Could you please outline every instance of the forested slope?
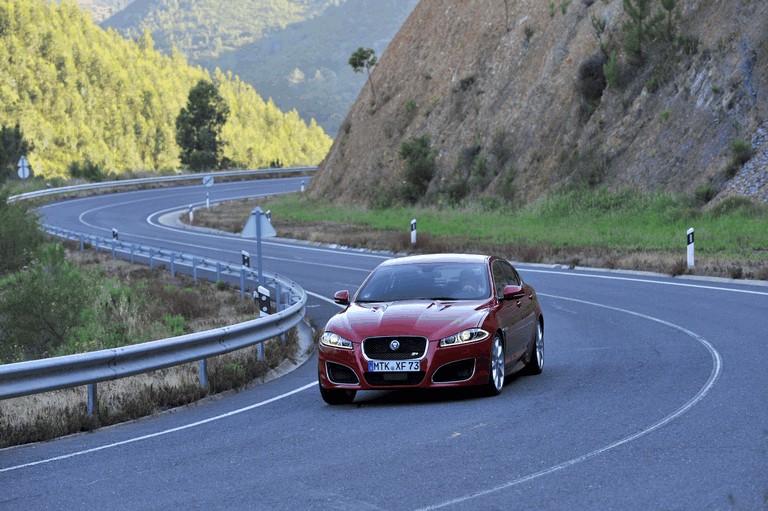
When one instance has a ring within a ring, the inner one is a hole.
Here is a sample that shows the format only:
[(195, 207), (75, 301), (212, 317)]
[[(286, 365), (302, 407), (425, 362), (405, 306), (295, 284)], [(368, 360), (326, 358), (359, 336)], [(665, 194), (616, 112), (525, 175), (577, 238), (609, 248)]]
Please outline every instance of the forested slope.
[(347, 62), (352, 52), (360, 46), (373, 48), (380, 55), (419, 0), (136, 0), (124, 9), (103, 22), (102, 26), (116, 29), (129, 38), (135, 38), (149, 29), (159, 50), (169, 55), (174, 47), (192, 63), (207, 69), (219, 68), (232, 71), (253, 86), (265, 98), (272, 97), (278, 107), (285, 110), (296, 108), (304, 118), (314, 118), (334, 138), (342, 121), (364, 82), (365, 77), (352, 71)]
[(0, 124), (10, 126), (19, 123), (26, 137), (35, 146), (28, 158), (35, 172), (47, 177), (66, 176), (72, 163), (92, 162), (106, 172), (121, 173), (131, 170), (165, 170), (178, 168), (179, 149), (175, 140), (175, 119), (186, 102), (189, 89), (202, 78), (212, 79), (232, 111), (223, 131), (226, 144), (224, 156), (240, 167), (262, 167), (276, 161), (288, 166), (319, 163), (332, 141), (314, 122), (305, 123), (295, 111), (283, 114), (271, 101), (265, 102), (251, 86), (231, 75), (191, 67), (180, 54), (164, 55), (154, 50), (154, 42), (148, 33), (134, 41), (126, 40), (115, 31), (101, 29), (71, 0), (57, 4), (39, 0), (0, 0)]

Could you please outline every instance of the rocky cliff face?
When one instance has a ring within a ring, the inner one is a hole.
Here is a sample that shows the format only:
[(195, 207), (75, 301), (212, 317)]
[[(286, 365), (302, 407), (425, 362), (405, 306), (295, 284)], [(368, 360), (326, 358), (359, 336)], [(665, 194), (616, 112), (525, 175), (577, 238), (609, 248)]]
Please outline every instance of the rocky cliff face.
[[(457, 202), (466, 198), (486, 196), (526, 203), (567, 184), (582, 183), (691, 194), (705, 186), (721, 195), (746, 194), (768, 203), (768, 144), (764, 133), (768, 125), (768, 3), (763, 0), (677, 0), (678, 16), (672, 20), (674, 43), (660, 37), (644, 45), (639, 60), (624, 49), (626, 15), (621, 0), (546, 2), (535, 0), (422, 0), (389, 46), (372, 74), (373, 92), (367, 83), (347, 116), (331, 150), (312, 182), (309, 193), (349, 203), (375, 203), (397, 194), (404, 180), (405, 162), (398, 153), (402, 142), (428, 135), (436, 166), (422, 201)], [(606, 22), (603, 40), (616, 51), (619, 72), (606, 80), (594, 20)], [(739, 140), (754, 144), (754, 155), (748, 165), (728, 168)], [(653, 1), (654, 13), (661, 10), (660, 2)]]

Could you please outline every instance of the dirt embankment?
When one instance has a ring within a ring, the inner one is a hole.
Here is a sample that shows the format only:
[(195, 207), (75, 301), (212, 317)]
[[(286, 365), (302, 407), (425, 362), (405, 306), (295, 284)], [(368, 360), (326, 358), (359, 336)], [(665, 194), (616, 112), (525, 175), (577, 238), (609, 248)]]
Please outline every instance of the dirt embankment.
[[(759, 130), (768, 130), (768, 3), (762, 0), (707, 2), (696, 0), (677, 0), (680, 15), (672, 21), (675, 42), (648, 42), (640, 65), (633, 65), (623, 43), (627, 36), (622, 27), (627, 18), (620, 0), (577, 1), (548, 3), (537, 0), (427, 0), (419, 4), (385, 52), (372, 75), (376, 99), (367, 85), (350, 111), (331, 150), (313, 180), (309, 193), (351, 203), (372, 203), (404, 182), (404, 163), (398, 153), (401, 142), (428, 134), (437, 161), (425, 198), (426, 202), (485, 195), (503, 195), (506, 200), (529, 202), (564, 185), (581, 182), (690, 194), (705, 186), (722, 197), (737, 193), (768, 202), (768, 157), (760, 157), (768, 148)], [(604, 69), (593, 20), (606, 22), (605, 41), (610, 37), (619, 61), (618, 78), (606, 85), (599, 82)], [(728, 173), (735, 140), (755, 144), (753, 162)], [(590, 59), (597, 59), (601, 64), (589, 68)]]

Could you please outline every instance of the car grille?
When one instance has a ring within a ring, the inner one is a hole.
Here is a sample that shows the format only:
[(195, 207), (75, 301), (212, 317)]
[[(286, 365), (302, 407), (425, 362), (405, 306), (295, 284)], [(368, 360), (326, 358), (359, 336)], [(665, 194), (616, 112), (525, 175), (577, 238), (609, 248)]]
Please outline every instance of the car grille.
[[(374, 337), (365, 339), (362, 344), (363, 353), (368, 359), (375, 360), (400, 360), (417, 359), (423, 357), (426, 351), (428, 340), (424, 337), (392, 336), (386, 337)], [(399, 344), (398, 350), (391, 350), (391, 344), (395, 339)]]
[(374, 386), (417, 385), (421, 383), (426, 373), (420, 370), (419, 372), (366, 372), (364, 375), (366, 380), (369, 385)]
[(354, 371), (349, 367), (339, 364), (331, 362), (326, 362), (326, 372), (329, 380), (336, 384), (358, 384), (359, 380)]

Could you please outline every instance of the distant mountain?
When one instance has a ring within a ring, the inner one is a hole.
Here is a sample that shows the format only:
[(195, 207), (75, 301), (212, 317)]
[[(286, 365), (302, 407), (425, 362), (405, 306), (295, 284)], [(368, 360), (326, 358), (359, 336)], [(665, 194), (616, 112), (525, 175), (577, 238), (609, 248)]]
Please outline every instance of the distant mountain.
[(255, 87), (261, 96), (273, 98), (277, 106), (285, 110), (296, 108), (303, 118), (314, 118), (330, 135), (335, 135), (347, 111), (365, 82), (365, 75), (353, 73), (347, 62), (352, 52), (360, 46), (374, 48), (380, 55), (419, 0), (136, 0), (126, 8), (103, 22), (102, 26), (114, 28), (127, 37), (136, 38), (146, 30), (150, 31), (158, 49), (169, 54), (174, 46), (193, 64), (212, 70), (217, 67), (234, 73)]
[(0, 0), (0, 95), (0, 126), (20, 125), (25, 137), (35, 148), (27, 157), (35, 173), (48, 177), (66, 177), (73, 164), (92, 163), (106, 173), (121, 173), (137, 170), (175, 170), (179, 164), (179, 149), (175, 140), (175, 120), (187, 100), (188, 92), (201, 78), (214, 82), (231, 111), (222, 133), (226, 145), (223, 155), (240, 168), (264, 167), (278, 161), (287, 166), (317, 164), (327, 152), (332, 140), (313, 122), (305, 123), (295, 110), (284, 114), (270, 101), (264, 101), (251, 86), (228, 74), (217, 70), (211, 73), (190, 66), (177, 51), (168, 56), (155, 51), (152, 37), (146, 34), (134, 41), (128, 41), (115, 32), (103, 30), (70, 0), (54, 3), (47, 0)]

